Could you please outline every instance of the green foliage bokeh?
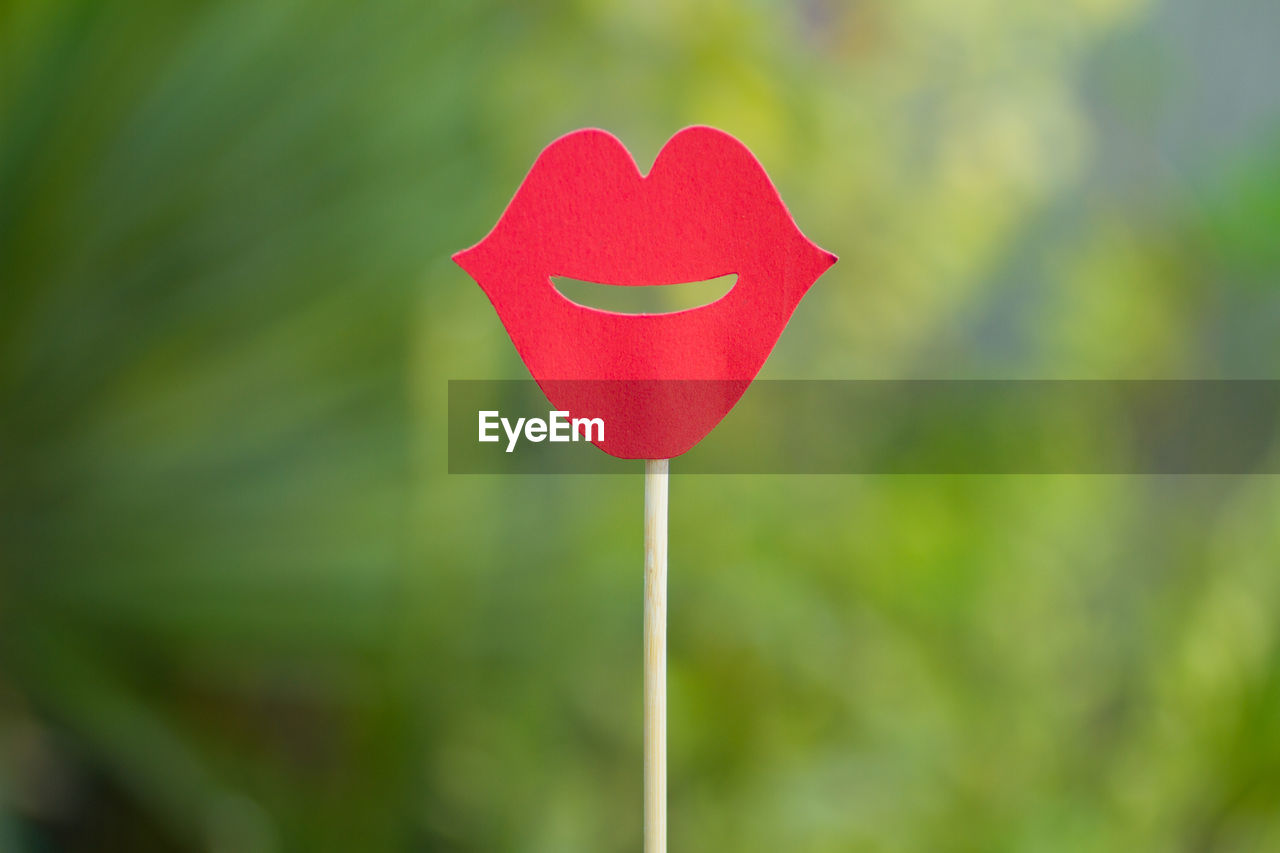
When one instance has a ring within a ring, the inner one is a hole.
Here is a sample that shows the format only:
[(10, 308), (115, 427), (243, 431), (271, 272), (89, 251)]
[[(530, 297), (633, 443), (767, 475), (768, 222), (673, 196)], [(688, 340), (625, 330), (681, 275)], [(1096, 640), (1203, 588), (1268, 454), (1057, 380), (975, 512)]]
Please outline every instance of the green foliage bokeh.
[[(774, 378), (1274, 378), (1280, 355), (1280, 69), (1271, 42), (1280, 14), (1263, 2), (1079, 0), (1050, 4), (967, 2), (640, 3), (2, 3), (0, 8), (0, 849), (637, 851), (640, 847), (640, 477), (450, 477), (444, 473), (445, 381), (525, 375), (483, 294), (447, 258), (487, 232), (542, 145), (577, 126), (613, 130), (647, 167), (664, 140), (687, 123), (719, 125), (755, 150), (807, 234), (843, 259), (806, 297), (764, 372)], [(1280, 850), (1280, 484), (1273, 478), (1043, 477), (675, 477), (671, 493), (671, 849), (752, 851)]]

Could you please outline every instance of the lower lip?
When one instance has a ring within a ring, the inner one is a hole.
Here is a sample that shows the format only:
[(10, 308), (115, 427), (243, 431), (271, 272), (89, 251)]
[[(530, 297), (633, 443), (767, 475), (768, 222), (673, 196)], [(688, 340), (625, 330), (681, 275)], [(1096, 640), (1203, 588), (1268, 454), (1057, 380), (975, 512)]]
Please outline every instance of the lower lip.
[[(766, 327), (757, 313), (743, 309), (752, 291), (740, 283), (722, 299), (700, 308), (668, 314), (624, 315), (584, 308), (562, 297), (542, 275), (540, 284), (530, 280), (527, 301), (539, 303), (536, 323), (528, 322), (520, 304), (498, 309), (515, 345), (551, 404), (575, 417), (602, 418), (606, 424), (605, 439), (595, 444), (611, 456), (632, 459), (670, 458), (685, 453), (710, 432), (740, 399), (771, 349), (781, 329)], [(726, 318), (733, 318), (745, 331), (727, 343), (719, 330), (732, 325)]]

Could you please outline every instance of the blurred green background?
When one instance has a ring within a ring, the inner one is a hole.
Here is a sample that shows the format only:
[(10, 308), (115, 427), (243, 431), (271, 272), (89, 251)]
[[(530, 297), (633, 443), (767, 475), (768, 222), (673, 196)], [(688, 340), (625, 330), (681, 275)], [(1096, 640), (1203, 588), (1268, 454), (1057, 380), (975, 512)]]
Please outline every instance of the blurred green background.
[[(0, 851), (638, 851), (641, 822), (641, 478), (630, 477), (451, 477), (445, 474), (445, 381), (526, 376), (485, 296), (447, 257), (484, 236), (544, 144), (581, 125), (613, 130), (646, 167), (675, 129), (702, 122), (733, 132), (759, 155), (807, 235), (843, 257), (803, 302), (763, 375), (775, 378), (1276, 378), (1280, 359), (1280, 7), (1270, 0), (1066, 0), (1056, 3), (925, 0), (769, 3), (7, 2), (0, 4)], [(675, 477), (671, 491), (671, 849), (678, 851), (1234, 851), (1280, 849), (1280, 482), (1275, 478), (1042, 477)]]

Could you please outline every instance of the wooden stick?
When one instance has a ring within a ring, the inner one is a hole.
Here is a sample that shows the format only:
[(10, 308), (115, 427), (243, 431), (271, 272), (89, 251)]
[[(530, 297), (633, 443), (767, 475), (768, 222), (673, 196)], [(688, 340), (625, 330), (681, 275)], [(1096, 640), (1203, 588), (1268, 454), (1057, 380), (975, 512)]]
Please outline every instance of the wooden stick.
[(666, 668), (668, 484), (669, 460), (645, 460), (644, 573), (645, 582), (644, 633), (644, 853), (666, 853)]

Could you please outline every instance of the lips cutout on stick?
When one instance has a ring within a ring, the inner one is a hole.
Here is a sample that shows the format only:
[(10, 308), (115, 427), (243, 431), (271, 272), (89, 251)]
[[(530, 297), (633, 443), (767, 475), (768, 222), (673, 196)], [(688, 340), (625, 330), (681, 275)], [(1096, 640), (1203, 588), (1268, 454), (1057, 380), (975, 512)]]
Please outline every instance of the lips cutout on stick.
[[(604, 438), (595, 442), (605, 452), (620, 458), (662, 459), (682, 455), (704, 437), (730, 410), (759, 371), (803, 295), (836, 258), (802, 235), (761, 165), (743, 144), (723, 131), (702, 126), (683, 129), (665, 144), (648, 175), (642, 175), (623, 143), (605, 131), (584, 128), (557, 139), (542, 152), (493, 230), (479, 244), (453, 256), (486, 292), (525, 364), (553, 405), (573, 416), (604, 419)], [(697, 308), (666, 314), (619, 314), (572, 303), (553, 287), (552, 276), (623, 286), (654, 286), (708, 280), (734, 273), (738, 281), (722, 298)]]

